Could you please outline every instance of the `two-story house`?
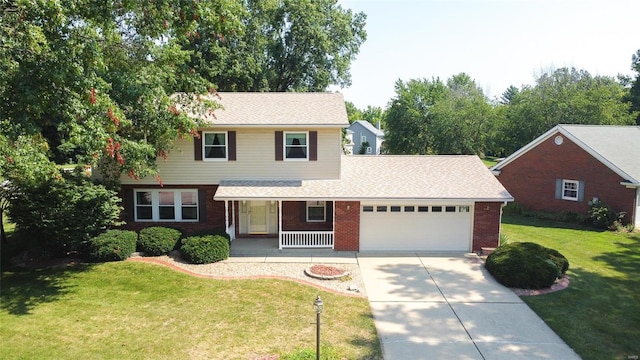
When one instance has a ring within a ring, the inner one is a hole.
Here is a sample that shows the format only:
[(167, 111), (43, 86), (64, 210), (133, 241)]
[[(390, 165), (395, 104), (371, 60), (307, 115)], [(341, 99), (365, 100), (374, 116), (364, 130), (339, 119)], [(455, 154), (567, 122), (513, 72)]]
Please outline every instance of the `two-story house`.
[(341, 130), (349, 125), (342, 95), (331, 93), (220, 93), (222, 108), (215, 111), (215, 116), (206, 118), (208, 125), (199, 130), (199, 137), (179, 140), (166, 159), (158, 159), (158, 168), (164, 185), (159, 185), (154, 178), (132, 179), (122, 177), (122, 189), (128, 229), (138, 229), (153, 225), (173, 226), (188, 231), (217, 228), (226, 230), (233, 238), (272, 238), (279, 249), (320, 247), (351, 251), (378, 250), (474, 251), (484, 247), (495, 247), (498, 242), (502, 206), (513, 199), (476, 156), (388, 156), (364, 157), (343, 155)]
[(355, 120), (347, 129), (353, 132), (353, 154), (379, 155), (381, 152), (381, 147), (384, 140), (384, 131), (379, 128), (379, 122), (377, 127), (364, 120)]

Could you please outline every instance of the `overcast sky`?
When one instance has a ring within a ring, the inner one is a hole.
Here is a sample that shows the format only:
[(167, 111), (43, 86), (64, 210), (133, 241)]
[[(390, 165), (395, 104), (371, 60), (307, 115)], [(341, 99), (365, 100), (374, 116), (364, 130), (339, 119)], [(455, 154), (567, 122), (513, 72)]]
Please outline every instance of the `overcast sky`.
[(394, 85), (397, 79), (405, 81), (410, 79), (439, 77), (444, 81), (453, 75), (464, 72), (471, 76), (490, 98), (497, 97), (510, 85), (533, 84), (536, 77), (544, 71), (562, 67), (573, 67), (587, 71), (593, 75), (615, 76), (620, 73), (630, 75), (631, 57), (640, 47), (640, 0), (393, 0), (338, 0), (343, 7), (367, 14), (366, 29), (368, 36), (351, 68), (352, 86), (341, 90), (346, 99), (362, 109), (370, 105), (385, 108), (394, 94)]

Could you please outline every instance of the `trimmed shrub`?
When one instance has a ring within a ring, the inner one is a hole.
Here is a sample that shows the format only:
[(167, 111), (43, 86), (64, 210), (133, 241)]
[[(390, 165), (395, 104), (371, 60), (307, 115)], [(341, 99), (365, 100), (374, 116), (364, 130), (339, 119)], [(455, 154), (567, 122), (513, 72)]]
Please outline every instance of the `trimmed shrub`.
[(550, 287), (554, 283), (556, 279), (567, 271), (569, 267), (569, 262), (562, 254), (555, 250), (530, 242), (517, 242), (500, 246), (486, 258), (485, 266), (490, 273), (495, 277), (497, 281), (506, 286), (511, 287), (531, 289), (537, 289)]
[(202, 236), (191, 236), (182, 240), (181, 248), (180, 249), (186, 260), (193, 263), (200, 264), (211, 263), (227, 259), (229, 256), (229, 243), (228, 239), (220, 235), (206, 235)]
[(145, 253), (145, 255), (156, 256), (167, 254), (175, 248), (182, 234), (179, 230), (165, 227), (148, 227), (143, 229), (139, 232), (138, 245), (139, 250)]
[(89, 253), (91, 258), (97, 261), (118, 261), (127, 259), (135, 251), (138, 235), (135, 231), (119, 230), (109, 230), (93, 238), (89, 242)]

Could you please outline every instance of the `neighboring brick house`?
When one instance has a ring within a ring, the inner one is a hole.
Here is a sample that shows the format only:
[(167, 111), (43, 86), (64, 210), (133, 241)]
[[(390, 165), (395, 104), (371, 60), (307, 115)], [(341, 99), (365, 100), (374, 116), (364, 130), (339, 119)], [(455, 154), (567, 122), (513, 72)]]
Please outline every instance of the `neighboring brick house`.
[(330, 248), (339, 251), (382, 250), (475, 251), (483, 247), (496, 247), (499, 239), (501, 207), (512, 198), (476, 156), (385, 156), (369, 157), (347, 156), (342, 153), (342, 129), (349, 126), (343, 96), (331, 93), (220, 93), (222, 109), (215, 110), (215, 115), (204, 119), (209, 125), (199, 129), (199, 138), (178, 140), (166, 160), (158, 159), (158, 167), (163, 186), (159, 185), (154, 178), (132, 179), (123, 176), (121, 188), (128, 228), (135, 229), (156, 225), (177, 227), (187, 231), (217, 228), (226, 230), (233, 238), (271, 237), (278, 248)]
[(637, 229), (640, 224), (639, 190), (640, 186), (640, 127), (634, 126), (558, 125), (494, 166), (492, 170), (499, 180), (514, 197), (516, 202), (528, 209), (536, 211), (567, 212), (586, 214), (591, 203), (599, 200), (620, 212), (625, 212), (624, 222), (633, 224)]

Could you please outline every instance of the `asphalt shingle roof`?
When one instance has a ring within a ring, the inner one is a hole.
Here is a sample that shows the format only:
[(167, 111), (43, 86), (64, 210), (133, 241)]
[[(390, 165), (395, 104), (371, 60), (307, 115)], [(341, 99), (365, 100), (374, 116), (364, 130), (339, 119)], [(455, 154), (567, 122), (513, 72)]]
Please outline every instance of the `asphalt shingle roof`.
[(245, 199), (313, 199), (362, 200), (366, 199), (415, 200), (462, 200), (485, 201), (513, 201), (512, 197), (491, 173), (477, 156), (466, 155), (460, 156), (342, 156), (341, 179), (335, 180), (249, 181), (239, 181), (229, 180), (221, 182), (215, 196), (216, 200)]
[(560, 125), (559, 128), (563, 129), (574, 137), (585, 146), (601, 156), (614, 166), (630, 176), (628, 180), (636, 183), (640, 183), (640, 126), (608, 126), (586, 125)]
[(210, 94), (208, 97), (221, 104), (223, 108), (214, 110), (215, 116), (205, 115), (204, 120), (217, 126), (268, 126), (345, 127), (349, 125), (345, 104), (342, 94), (338, 93), (298, 93), (286, 92), (272, 93), (230, 92), (219, 92), (220, 99)]

